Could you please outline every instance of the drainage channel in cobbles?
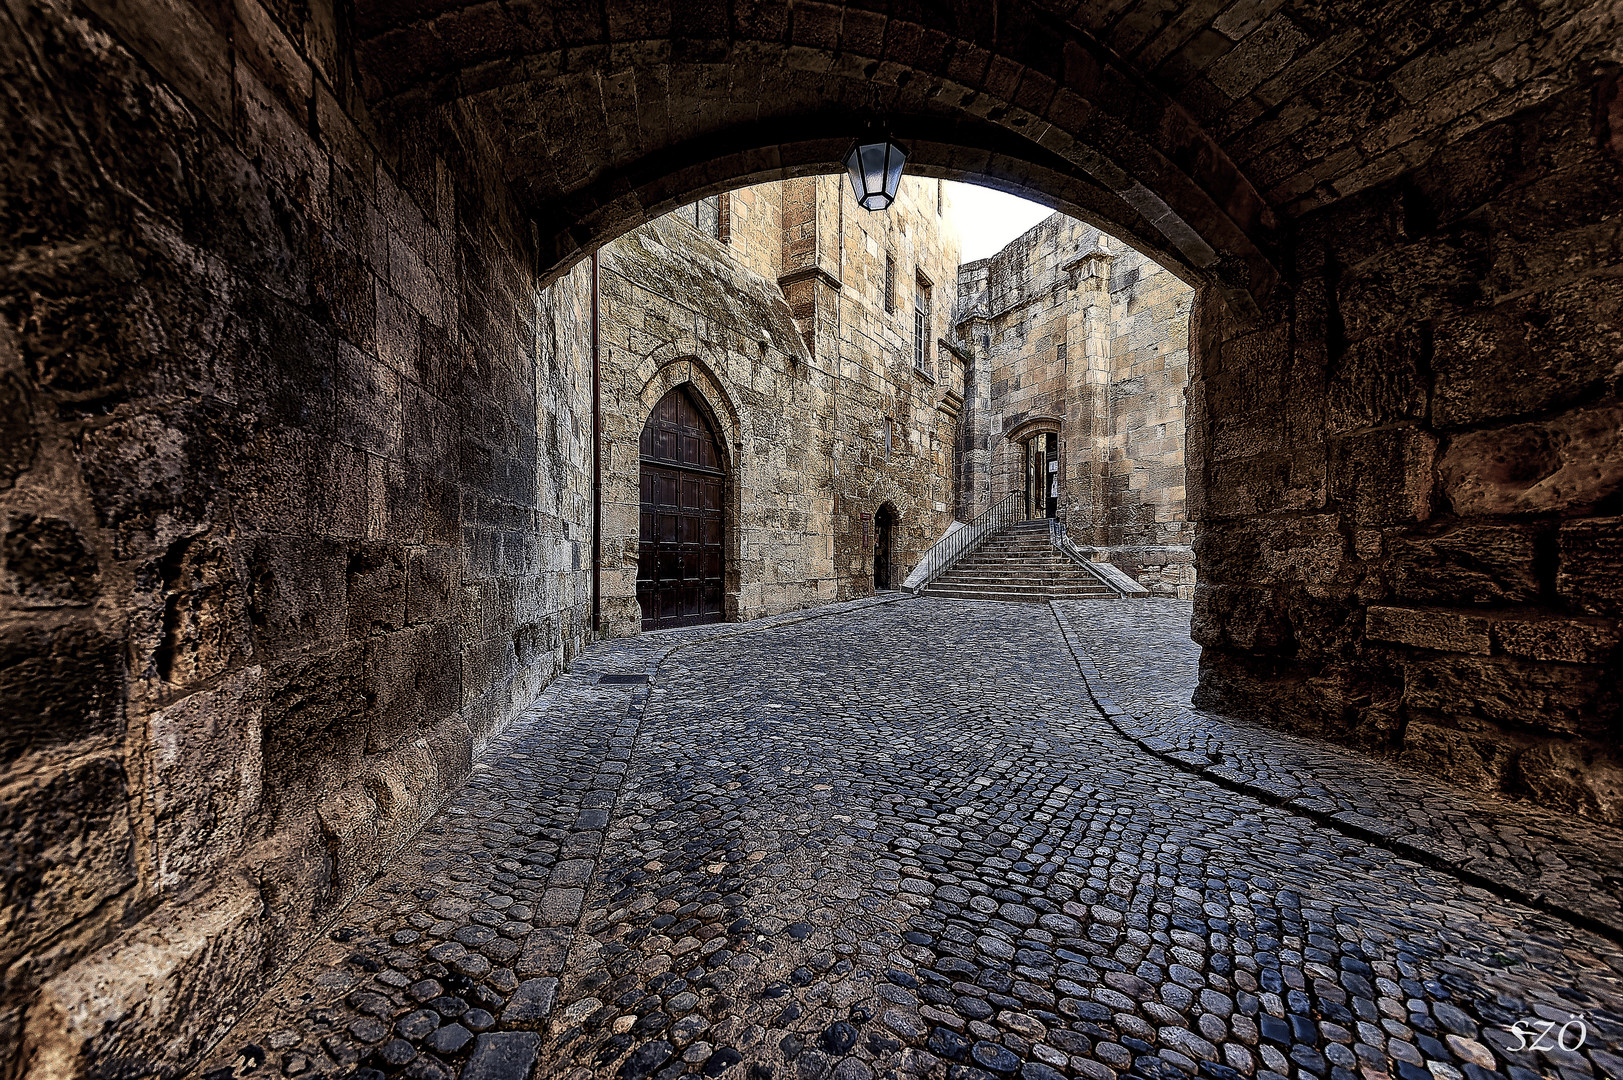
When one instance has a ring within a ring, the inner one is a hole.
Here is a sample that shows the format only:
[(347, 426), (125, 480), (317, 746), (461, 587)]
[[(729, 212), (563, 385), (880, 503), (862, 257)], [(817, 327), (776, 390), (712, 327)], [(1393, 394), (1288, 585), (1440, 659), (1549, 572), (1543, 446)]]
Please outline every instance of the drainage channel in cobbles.
[[(594, 646), (488, 754), (472, 782), (346, 915), (335, 940), (308, 955), (221, 1048), (221, 1063), (252, 1043), (285, 1075), (445, 1077), (823, 1077), (928, 1076), (959, 1080), (1206, 1076), (1210, 1080), (1521, 1080), (1623, 1076), (1623, 954), (1607, 939), (1181, 769), (1128, 741), (1094, 708), (1048, 606), (918, 599), (720, 637), (675, 651), (654, 639)], [(1582, 1047), (1517, 1050), (1513, 1024), (1584, 1017)], [(637, 657), (658, 673), (647, 687), (602, 686), (598, 673), (629, 670)]]
[(1191, 603), (1157, 599), (1117, 604), (1050, 602), (1095, 702), (1121, 732), (1144, 749), (1218, 783), (1313, 818), (1325, 826), (1359, 836), (1514, 899), (1549, 911), (1623, 942), (1623, 831), (1458, 787), (1390, 761), (1191, 708), (1190, 699), (1198, 679), (1199, 646), (1189, 639)]

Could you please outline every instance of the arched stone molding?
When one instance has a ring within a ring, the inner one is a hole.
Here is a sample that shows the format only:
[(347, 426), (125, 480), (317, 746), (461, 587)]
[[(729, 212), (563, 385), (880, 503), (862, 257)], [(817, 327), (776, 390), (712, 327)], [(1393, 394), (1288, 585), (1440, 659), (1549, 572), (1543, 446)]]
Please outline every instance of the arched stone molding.
[(694, 354), (683, 355), (680, 343), (666, 343), (650, 353), (638, 366), (638, 374), (645, 376), (640, 394), (639, 425), (647, 420), (655, 405), (672, 389), (685, 383), (691, 383), (702, 406), (708, 410), (723, 438), (727, 472), (738, 474), (741, 454), (747, 436), (746, 425), (721, 380), (711, 368)]
[(1035, 434), (1049, 433), (1060, 434), (1063, 422), (1061, 418), (1050, 416), (1030, 417), (1008, 430), (1005, 437), (1007, 441), (1014, 443), (1023, 442)]
[(604, 414), (602, 589), (602, 633), (606, 636), (630, 636), (641, 632), (641, 611), (635, 596), (640, 526), (640, 472), (639, 443), (642, 430), (659, 401), (671, 391), (686, 384), (719, 433), (727, 478), (725, 484), (725, 609), (728, 622), (739, 618), (742, 549), (739, 511), (749, 482), (742, 452), (750, 435), (749, 427), (716, 371), (689, 350), (697, 343), (678, 339), (660, 345), (638, 361), (633, 377), (641, 382), (636, 408), (625, 415)]

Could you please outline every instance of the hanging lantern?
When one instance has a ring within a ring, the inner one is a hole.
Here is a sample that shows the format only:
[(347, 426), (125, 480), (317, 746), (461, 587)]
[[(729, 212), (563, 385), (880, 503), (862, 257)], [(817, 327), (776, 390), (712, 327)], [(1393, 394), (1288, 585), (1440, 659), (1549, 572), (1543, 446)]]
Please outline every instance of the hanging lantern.
[(845, 162), (856, 199), (863, 208), (872, 211), (888, 209), (896, 197), (907, 154), (901, 146), (884, 136), (858, 142), (848, 153)]

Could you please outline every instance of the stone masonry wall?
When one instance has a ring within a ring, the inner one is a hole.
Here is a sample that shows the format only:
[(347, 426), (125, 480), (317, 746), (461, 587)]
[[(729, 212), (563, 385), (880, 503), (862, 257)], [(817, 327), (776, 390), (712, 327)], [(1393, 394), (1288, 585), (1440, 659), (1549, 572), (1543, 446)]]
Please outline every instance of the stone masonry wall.
[[(859, 209), (840, 175), (757, 185), (728, 193), (729, 225), (725, 241), (704, 234), (677, 212), (608, 244), (600, 253), (599, 322), (603, 424), (603, 634), (639, 633), (641, 614), (635, 592), (639, 524), (638, 437), (655, 403), (672, 387), (689, 382), (716, 415), (729, 455), (726, 618), (745, 620), (873, 593), (874, 518), (887, 502), (898, 515), (893, 547), (895, 585), (951, 522), (948, 470), (963, 368), (949, 352), (935, 357), (933, 347), (946, 330), (955, 291), (956, 240), (937, 210), (937, 183), (907, 178), (895, 207), (880, 215)], [(544, 339), (579, 363), (590, 363), (590, 266), (583, 264), (545, 291), (551, 327)], [(913, 286), (921, 272), (937, 283), (932, 301), (930, 372), (915, 369)], [(896, 309), (885, 310), (885, 254), (896, 262)], [(892, 423), (888, 456), (883, 426)]]
[[(955, 299), (958, 244), (955, 231), (943, 226), (951, 206), (938, 181), (905, 177), (895, 203), (882, 214), (858, 207), (845, 176), (833, 175), (814, 179), (823, 219), (823, 258), (833, 263), (840, 281), (834, 325), (819, 323), (818, 350), (838, 357), (839, 379), (833, 417), (835, 471), (834, 556), (841, 600), (873, 593), (874, 520), (887, 503), (897, 515), (892, 550), (893, 586), (897, 586), (953, 520), (951, 465), (963, 397), (963, 365), (939, 343), (948, 336)], [(931, 283), (924, 368), (915, 367), (915, 293), (921, 278)], [(887, 310), (885, 296), (886, 254), (895, 265), (893, 310)]]
[[(636, 600), (639, 524), (639, 436), (654, 406), (672, 387), (690, 382), (718, 420), (729, 464), (727, 522), (727, 618), (745, 620), (832, 601), (836, 591), (828, 542), (830, 505), (826, 459), (816, 453), (829, 395), (829, 375), (813, 365), (776, 284), (743, 268), (723, 246), (672, 214), (609, 244), (601, 254), (600, 313), (604, 431), (603, 633), (614, 635), (639, 633), (641, 613)], [(759, 239), (746, 232), (739, 245), (760, 248)]]
[(498, 178), (471, 164), (498, 160), (471, 118), (451, 117), (400, 139), (435, 152), (381, 150), (355, 101), (334, 12), (321, 0), (206, 5), (18, 0), (0, 10), (0, 596), (0, 1075), (47, 1077), (166, 1075), (203, 1047), (469, 773), (472, 753), (583, 644), (584, 574), (572, 572), (588, 509), (586, 374), (576, 362), (539, 368), (532, 251)]
[(1478, 789), (1503, 791), (1615, 824), (1623, 822), (1622, 712), (1623, 640), (1623, 403), (1623, 103), (1616, 74), (1574, 86), (1535, 108), (1474, 132), (1405, 178), (1379, 186), (1303, 220), (1291, 289), (1248, 331), (1214, 292), (1203, 295), (1195, 321), (1201, 368), (1192, 392), (1192, 464), (1201, 574), (1193, 634), (1204, 647), (1198, 702), (1390, 754)]
[(1097, 558), (1109, 560), (1156, 593), (1187, 598), (1194, 594), (1193, 527), (1185, 515), (1184, 439), (1191, 287), (1149, 259), (1074, 218), (1056, 213), (991, 257), (960, 268), (957, 339), (970, 359), (974, 387), (965, 432), (966, 469), (959, 474), (961, 515), (969, 516), (1013, 491), (1026, 498), (1025, 440), (1050, 432), (1058, 436), (1060, 512), (1073, 539)]

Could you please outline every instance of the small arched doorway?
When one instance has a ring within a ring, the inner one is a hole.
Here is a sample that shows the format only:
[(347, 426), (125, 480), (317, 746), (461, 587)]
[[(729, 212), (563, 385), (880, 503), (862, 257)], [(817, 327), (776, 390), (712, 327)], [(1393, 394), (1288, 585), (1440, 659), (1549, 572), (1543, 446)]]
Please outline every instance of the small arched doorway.
[(893, 506), (888, 502), (881, 505), (875, 514), (874, 525), (874, 586), (876, 592), (892, 588), (892, 551), (894, 528), (897, 514)]
[(717, 622), (724, 620), (725, 528), (725, 462), (714, 423), (687, 383), (668, 391), (654, 408), (641, 433), (639, 449), (640, 516), (637, 596), (642, 612), (642, 629), (649, 630)]
[(1058, 480), (1059, 460), (1057, 435), (1052, 432), (1034, 434), (1023, 443), (1024, 488), (1025, 494), (1025, 515), (1027, 519), (1056, 517), (1058, 506)]

